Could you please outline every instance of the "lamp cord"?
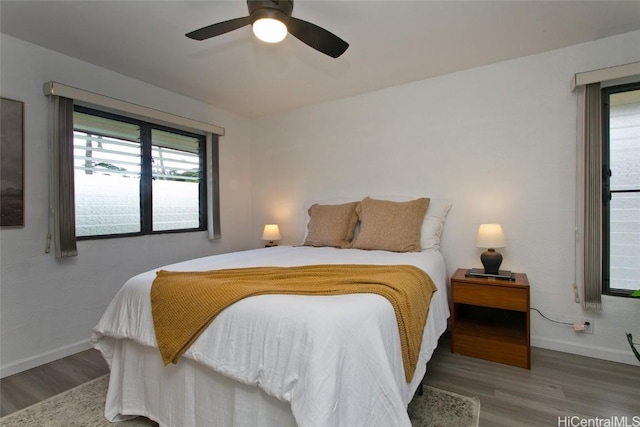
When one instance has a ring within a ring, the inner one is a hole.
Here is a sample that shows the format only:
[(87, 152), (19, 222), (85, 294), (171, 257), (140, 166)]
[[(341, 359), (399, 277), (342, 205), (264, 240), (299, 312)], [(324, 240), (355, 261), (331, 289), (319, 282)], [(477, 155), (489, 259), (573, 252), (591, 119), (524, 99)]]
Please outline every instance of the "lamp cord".
[(552, 322), (565, 325), (569, 325), (573, 326), (573, 323), (565, 322), (563, 322), (551, 319), (543, 314), (541, 311), (536, 308), (531, 307), (530, 310), (533, 310), (537, 312), (544, 318)]

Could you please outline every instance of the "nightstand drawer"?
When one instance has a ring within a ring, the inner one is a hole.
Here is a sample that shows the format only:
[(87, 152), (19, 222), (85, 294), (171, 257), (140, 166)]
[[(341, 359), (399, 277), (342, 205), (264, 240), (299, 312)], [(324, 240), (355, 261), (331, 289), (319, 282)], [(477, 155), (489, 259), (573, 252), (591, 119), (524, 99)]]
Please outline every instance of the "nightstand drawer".
[(459, 303), (518, 311), (528, 311), (527, 288), (520, 289), (512, 287), (490, 286), (480, 284), (452, 282), (452, 287), (453, 303)]

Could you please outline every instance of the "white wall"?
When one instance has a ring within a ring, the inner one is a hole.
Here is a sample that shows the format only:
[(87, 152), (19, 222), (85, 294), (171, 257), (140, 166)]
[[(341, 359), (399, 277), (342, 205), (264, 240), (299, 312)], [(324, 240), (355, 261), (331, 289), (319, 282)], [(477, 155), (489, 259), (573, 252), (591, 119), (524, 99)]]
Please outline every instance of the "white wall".
[(637, 300), (604, 297), (602, 313), (585, 313), (573, 298), (574, 258), (576, 139), (577, 102), (568, 85), (574, 73), (640, 60), (640, 31), (554, 51), (478, 68), (257, 119), (252, 122), (252, 162), (253, 236), (258, 236), (264, 223), (280, 223), (284, 244), (300, 243), (304, 229), (302, 208), (305, 200), (384, 194), (419, 195), (450, 198), (454, 204), (446, 223), (442, 248), (451, 274), (458, 267), (480, 266), (478, 249), (474, 247), (478, 224), (486, 222), (502, 223), (509, 245), (502, 250), (505, 269), (527, 273), (531, 286), (531, 304), (553, 319), (572, 321), (585, 314), (595, 319), (594, 335), (576, 334), (571, 327), (550, 323), (532, 311), (532, 344), (537, 346), (629, 363), (637, 363), (626, 342), (625, 330), (640, 335), (640, 312)]
[[(162, 265), (187, 259), (248, 248), (253, 243), (251, 234), (250, 163), (250, 121), (205, 104), (2, 34), (0, 41), (1, 63), (0, 96), (23, 101), (25, 110), (25, 227), (16, 229), (2, 229), (0, 236), (1, 326), (1, 376), (5, 376), (89, 348), (90, 331), (116, 292), (130, 276)], [(205, 232), (87, 241), (78, 243), (79, 257), (59, 261), (51, 254), (44, 254), (48, 220), (48, 104), (41, 85), (50, 80), (224, 127), (227, 135), (220, 138), (220, 179), (222, 240), (209, 242)]]
[[(250, 121), (216, 108), (1, 34), (0, 39), (0, 96), (25, 101), (25, 228), (0, 230), (0, 375), (5, 376), (89, 348), (89, 333), (117, 290), (132, 275), (170, 262), (259, 246), (264, 223), (279, 222), (285, 243), (299, 243), (303, 230), (302, 208), (304, 200), (373, 194), (401, 194), (451, 198), (454, 203), (444, 234), (443, 249), (451, 273), (458, 267), (479, 266), (479, 250), (473, 247), (477, 225), (483, 222), (502, 222), (509, 244), (503, 251), (505, 268), (528, 273), (532, 288), (532, 305), (555, 318), (584, 315), (579, 305), (574, 303), (571, 284), (574, 280), (573, 263), (576, 99), (567, 86), (573, 73), (640, 60), (640, 31), (561, 50), (466, 71)], [(227, 128), (220, 142), (222, 241), (209, 242), (203, 232), (79, 242), (79, 257), (60, 261), (44, 251), (47, 231), (48, 181), (47, 128), (48, 110), (41, 83), (52, 80)], [(622, 332), (640, 333), (639, 301), (605, 297), (603, 313), (588, 315), (595, 318), (595, 335), (578, 335), (568, 328), (549, 323), (533, 312), (533, 345), (636, 364)]]

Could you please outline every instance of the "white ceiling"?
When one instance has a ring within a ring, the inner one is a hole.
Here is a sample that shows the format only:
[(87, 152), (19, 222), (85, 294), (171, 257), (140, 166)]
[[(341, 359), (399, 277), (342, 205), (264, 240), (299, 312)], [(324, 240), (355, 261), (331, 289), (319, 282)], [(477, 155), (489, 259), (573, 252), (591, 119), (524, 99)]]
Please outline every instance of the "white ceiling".
[(248, 117), (254, 117), (357, 94), (509, 59), (524, 56), (640, 29), (640, 1), (512, 1), (296, 0), (292, 15), (323, 27), (350, 43), (349, 49), (338, 59), (333, 59), (310, 48), (290, 35), (279, 45), (269, 45), (255, 40), (249, 26), (200, 43), (185, 37), (185, 33), (213, 23), (248, 15), (246, 2), (242, 0), (212, 1), (24, 1), (0, 1), (0, 31), (4, 33)]

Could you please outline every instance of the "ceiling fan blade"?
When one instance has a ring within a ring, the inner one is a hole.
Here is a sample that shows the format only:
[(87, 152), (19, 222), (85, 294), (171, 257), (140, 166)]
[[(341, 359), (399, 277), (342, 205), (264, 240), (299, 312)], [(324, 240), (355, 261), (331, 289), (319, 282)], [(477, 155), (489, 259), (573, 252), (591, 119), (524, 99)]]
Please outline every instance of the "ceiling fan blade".
[(204, 27), (186, 34), (187, 37), (196, 40), (203, 40), (224, 34), (250, 24), (251, 23), (249, 15), (246, 17), (236, 18)]
[(349, 46), (349, 44), (334, 34), (316, 25), (294, 17), (290, 17), (288, 24), (288, 31), (294, 36), (307, 45), (331, 57), (336, 58), (343, 54)]

